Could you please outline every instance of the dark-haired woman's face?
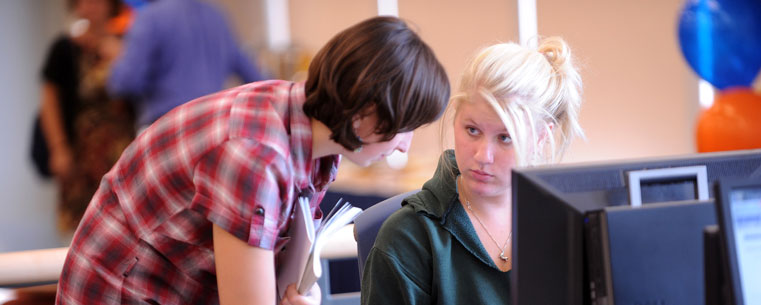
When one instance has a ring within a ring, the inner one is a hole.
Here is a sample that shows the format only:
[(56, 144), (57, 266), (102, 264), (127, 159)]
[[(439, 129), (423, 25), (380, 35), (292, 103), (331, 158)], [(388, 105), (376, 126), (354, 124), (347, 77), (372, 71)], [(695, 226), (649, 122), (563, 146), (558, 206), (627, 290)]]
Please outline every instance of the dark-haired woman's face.
[(104, 25), (108, 20), (110, 16), (111, 9), (111, 2), (108, 0), (76, 0), (75, 3), (74, 11), (77, 16), (81, 18), (86, 19), (91, 22), (91, 25)]
[(378, 120), (374, 115), (371, 115), (360, 119), (355, 131), (362, 139), (364, 143), (360, 151), (351, 151), (341, 154), (352, 162), (360, 166), (367, 166), (374, 162), (381, 160), (395, 151), (407, 152), (410, 146), (413, 132), (397, 133), (395, 137), (388, 141), (381, 141), (383, 136), (373, 132)]

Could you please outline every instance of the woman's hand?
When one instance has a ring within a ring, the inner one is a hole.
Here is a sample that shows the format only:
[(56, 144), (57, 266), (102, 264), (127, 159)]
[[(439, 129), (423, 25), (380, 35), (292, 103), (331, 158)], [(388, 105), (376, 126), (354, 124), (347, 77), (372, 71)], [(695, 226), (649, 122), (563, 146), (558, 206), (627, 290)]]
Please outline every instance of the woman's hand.
[(49, 165), (51, 173), (56, 177), (61, 178), (68, 176), (72, 169), (74, 160), (73, 155), (70, 148), (64, 144), (56, 145), (50, 152), (49, 161)]
[(285, 293), (279, 305), (317, 305), (321, 303), (321, 292), (319, 286), (316, 284), (313, 285), (306, 295), (300, 295), (297, 290), (295, 284), (290, 284), (287, 288)]

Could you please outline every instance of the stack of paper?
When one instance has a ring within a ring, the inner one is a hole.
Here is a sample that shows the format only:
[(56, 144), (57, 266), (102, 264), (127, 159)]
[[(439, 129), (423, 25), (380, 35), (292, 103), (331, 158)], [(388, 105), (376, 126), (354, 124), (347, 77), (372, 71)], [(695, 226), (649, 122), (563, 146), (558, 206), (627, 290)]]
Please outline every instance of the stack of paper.
[(314, 223), (308, 199), (303, 197), (298, 199), (294, 212), (294, 216), (289, 231), (290, 240), (280, 255), (280, 266), (277, 272), (277, 281), (278, 297), (282, 297), (288, 285), (298, 283), (297, 288), (300, 294), (305, 294), (320, 277), (322, 273), (320, 258), (321, 250), (329, 238), (338, 230), (351, 222), (363, 211), (359, 208), (351, 206), (348, 202), (344, 203), (339, 200), (329, 214), (325, 217), (319, 229), (315, 231)]

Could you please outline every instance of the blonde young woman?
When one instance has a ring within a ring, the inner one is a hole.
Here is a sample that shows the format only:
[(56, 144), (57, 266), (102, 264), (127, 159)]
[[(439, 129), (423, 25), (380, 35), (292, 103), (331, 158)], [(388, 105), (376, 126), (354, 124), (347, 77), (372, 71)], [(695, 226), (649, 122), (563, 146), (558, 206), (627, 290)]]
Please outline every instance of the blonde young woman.
[(404, 200), (403, 207), (385, 222), (369, 255), (362, 283), (362, 304), (511, 304), (510, 285), (512, 225), (511, 168), (553, 163), (559, 160), (568, 144), (582, 132), (577, 120), (581, 101), (581, 79), (572, 62), (570, 49), (562, 39), (553, 37), (540, 41), (538, 48), (532, 49), (512, 43), (497, 44), (480, 51), (471, 61), (461, 79), (459, 92), (452, 97), (448, 110), (453, 111), (454, 150), (444, 151), (434, 177), (425, 184), (420, 192)]

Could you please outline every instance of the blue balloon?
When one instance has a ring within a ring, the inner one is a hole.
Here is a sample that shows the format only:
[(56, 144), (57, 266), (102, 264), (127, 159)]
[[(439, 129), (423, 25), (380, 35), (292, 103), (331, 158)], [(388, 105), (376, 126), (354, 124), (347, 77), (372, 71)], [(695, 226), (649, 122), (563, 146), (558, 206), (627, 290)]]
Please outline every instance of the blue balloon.
[(702, 78), (721, 90), (735, 86), (750, 87), (761, 69), (761, 0), (687, 0), (681, 14), (679, 22), (679, 42), (684, 56), (692, 69)]

